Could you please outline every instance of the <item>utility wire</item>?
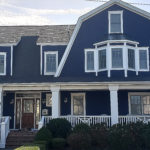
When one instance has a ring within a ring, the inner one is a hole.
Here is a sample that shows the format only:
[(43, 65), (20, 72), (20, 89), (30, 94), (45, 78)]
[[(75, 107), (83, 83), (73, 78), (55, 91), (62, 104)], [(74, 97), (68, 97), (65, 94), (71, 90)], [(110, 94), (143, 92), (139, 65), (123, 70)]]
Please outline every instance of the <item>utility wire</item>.
[[(150, 3), (137, 3), (131, 2), (127, 2), (127, 3), (135, 5), (141, 5), (150, 6)], [(102, 2), (109, 2), (106, 0), (87, 0), (85, 1), (89, 1)]]

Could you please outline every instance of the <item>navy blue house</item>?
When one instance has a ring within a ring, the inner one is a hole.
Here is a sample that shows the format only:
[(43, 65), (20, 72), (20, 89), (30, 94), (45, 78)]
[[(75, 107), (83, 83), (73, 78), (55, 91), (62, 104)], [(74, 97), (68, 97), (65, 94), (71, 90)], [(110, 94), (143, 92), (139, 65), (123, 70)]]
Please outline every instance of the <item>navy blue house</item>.
[(92, 124), (104, 122), (109, 126), (118, 123), (124, 123), (135, 122), (139, 120), (147, 122), (150, 118), (150, 61), (149, 57), (150, 37), (150, 14), (142, 10), (120, 0), (112, 0), (108, 2), (80, 17), (76, 25), (33, 26), (1, 26), (0, 29), (0, 118), (10, 116), (10, 129), (33, 129), (40, 128), (52, 118), (65, 118), (70, 121), (72, 125), (82, 122)]

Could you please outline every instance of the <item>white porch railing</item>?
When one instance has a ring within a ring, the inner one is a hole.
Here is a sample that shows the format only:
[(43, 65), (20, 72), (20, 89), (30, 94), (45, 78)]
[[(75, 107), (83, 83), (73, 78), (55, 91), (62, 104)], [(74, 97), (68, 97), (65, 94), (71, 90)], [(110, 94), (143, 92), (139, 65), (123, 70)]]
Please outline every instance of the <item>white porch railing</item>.
[(150, 122), (150, 116), (143, 116), (137, 115), (139, 116), (119, 116), (118, 120), (119, 119), (118, 121), (120, 122), (118, 123), (123, 125), (124, 124), (135, 123), (139, 121), (143, 121), (141, 122), (146, 123)]
[(5, 148), (6, 140), (7, 137), (10, 130), (9, 128), (10, 118), (11, 117), (0, 117), (0, 148)]
[[(111, 125), (111, 117), (109, 116), (61, 116), (58, 118), (63, 118), (67, 120), (71, 123), (72, 126), (74, 126), (81, 123), (85, 123), (89, 125), (93, 125), (99, 123), (106, 123), (106, 124), (109, 128)], [(52, 118), (51, 116), (43, 116), (40, 122), (39, 123), (39, 127), (38, 127), (39, 129), (46, 125)]]

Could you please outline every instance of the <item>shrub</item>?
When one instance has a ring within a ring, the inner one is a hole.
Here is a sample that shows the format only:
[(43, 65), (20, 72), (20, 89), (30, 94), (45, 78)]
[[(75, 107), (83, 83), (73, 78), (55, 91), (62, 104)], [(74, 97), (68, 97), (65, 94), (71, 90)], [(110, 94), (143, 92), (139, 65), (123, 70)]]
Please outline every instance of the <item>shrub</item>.
[(46, 128), (44, 127), (40, 129), (37, 133), (35, 137), (35, 141), (50, 141), (52, 137), (52, 136), (51, 132)]
[(91, 131), (91, 135), (90, 133), (92, 141), (92, 145), (99, 147), (100, 149), (104, 149), (108, 147), (108, 130), (105, 124), (97, 124), (91, 127), (92, 128)]
[(68, 137), (67, 141), (69, 145), (72, 149), (73, 150), (87, 150), (91, 149), (91, 138), (89, 134), (83, 133), (73, 133)]
[[(21, 146), (21, 147), (14, 149), (17, 150), (38, 150), (42, 149), (38, 146)], [(42, 150), (44, 150), (43, 148)]]
[(66, 140), (63, 138), (56, 138), (52, 139), (52, 147), (58, 149), (64, 148), (66, 144)]
[(47, 123), (47, 127), (51, 132), (53, 137), (56, 138), (65, 138), (70, 134), (71, 130), (71, 124), (65, 119), (58, 118), (56, 119), (52, 119), (48, 125)]
[(76, 133), (89, 133), (90, 131), (90, 127), (86, 124), (82, 123), (77, 125), (73, 128), (73, 132)]

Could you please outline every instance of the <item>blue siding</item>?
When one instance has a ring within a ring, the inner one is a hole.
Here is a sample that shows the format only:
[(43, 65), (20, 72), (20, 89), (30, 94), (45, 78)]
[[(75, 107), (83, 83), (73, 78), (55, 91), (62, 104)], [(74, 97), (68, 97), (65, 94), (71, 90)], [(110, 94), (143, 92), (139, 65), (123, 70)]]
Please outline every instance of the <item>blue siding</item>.
[(5, 92), (6, 94), (3, 98), (3, 116), (10, 116), (11, 118), (10, 123), (10, 127), (11, 129), (14, 128), (14, 103), (12, 104), (9, 103), (13, 100), (14, 102), (15, 98), (15, 93), (13, 92)]
[[(98, 115), (105, 114), (110, 115), (110, 100), (109, 91), (84, 91), (74, 92), (68, 91), (64, 91), (62, 92), (61, 93), (61, 115), (70, 115), (71, 113), (71, 93), (83, 93), (81, 92), (85, 93), (86, 97), (85, 100), (86, 98), (86, 115)], [(64, 99), (67, 98), (68, 100), (68, 102), (66, 103), (64, 103)]]
[(62, 57), (66, 48), (66, 46), (50, 46), (46, 45), (48, 46), (43, 46), (42, 49), (43, 49), (42, 56), (42, 61), (43, 59), (42, 64), (43, 64), (42, 67), (43, 68), (42, 72), (44, 75), (44, 52), (51, 51), (58, 51), (58, 64), (59, 64)]
[(117, 5), (114, 5), (99, 13), (94, 16), (83, 22), (76, 38), (73, 45), (67, 60), (62, 71), (62, 72), (61, 76), (63, 80), (68, 81), (80, 82), (81, 81), (85, 82), (87, 81), (91, 82), (95, 81), (100, 82), (109, 81), (113, 82), (114, 81), (143, 81), (150, 80), (150, 72), (140, 72), (138, 77), (135, 73), (136, 72), (128, 71), (128, 76), (126, 79), (124, 76), (124, 72), (122, 71), (111, 71), (111, 75), (112, 75), (109, 79), (107, 76), (107, 71), (98, 73), (98, 76), (95, 75), (95, 73), (85, 73), (84, 68), (84, 49), (89, 48), (94, 48), (93, 44), (97, 42), (103, 41), (104, 39), (108, 34), (108, 11), (113, 11), (113, 10), (117, 11), (123, 10), (124, 36), (128, 37), (129, 41), (131, 39), (139, 42), (141, 47), (142, 46), (150, 46), (150, 32), (149, 28), (150, 24), (150, 20), (126, 9)]
[[(48, 111), (48, 115), (51, 115), (52, 108), (50, 107), (46, 107), (46, 102), (45, 104), (46, 100), (46, 94), (51, 92), (42, 92), (41, 97), (41, 115), (42, 113), (42, 109), (47, 109)], [(44, 100), (44, 104), (43, 102)]]
[(5, 52), (6, 54), (6, 76), (10, 76), (11, 64), (11, 47), (8, 47), (0, 46), (0, 52)]

